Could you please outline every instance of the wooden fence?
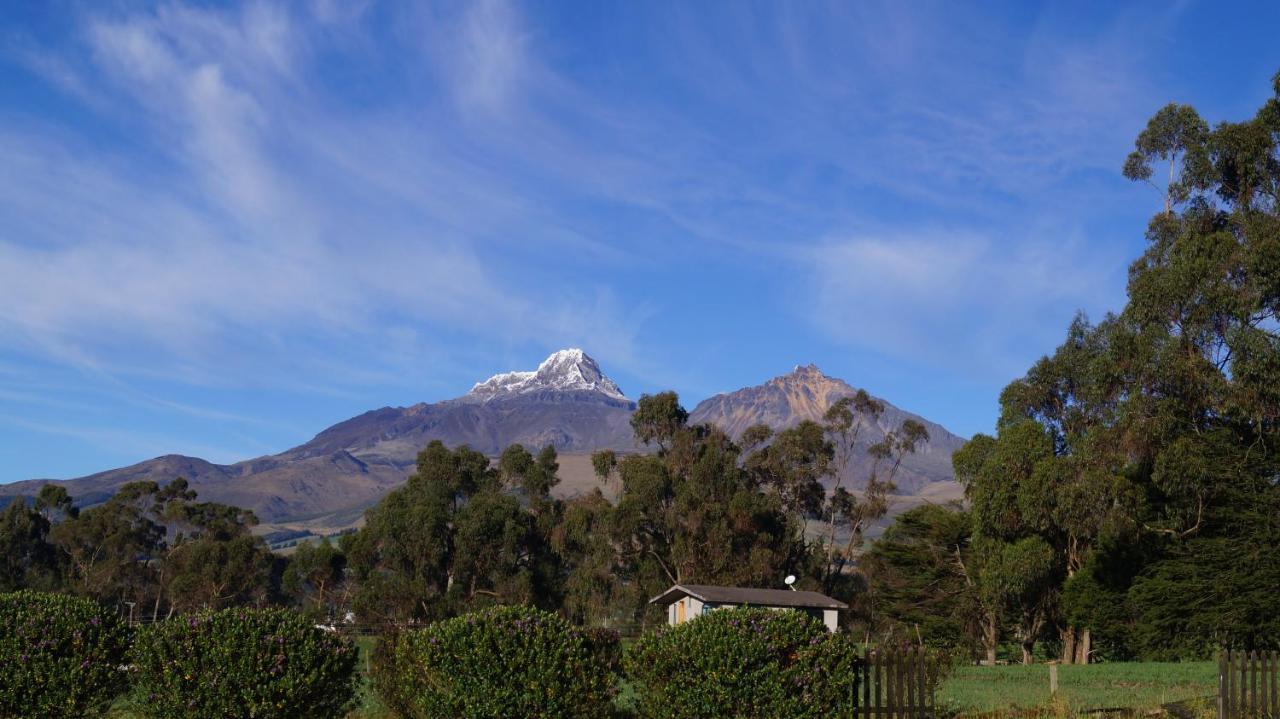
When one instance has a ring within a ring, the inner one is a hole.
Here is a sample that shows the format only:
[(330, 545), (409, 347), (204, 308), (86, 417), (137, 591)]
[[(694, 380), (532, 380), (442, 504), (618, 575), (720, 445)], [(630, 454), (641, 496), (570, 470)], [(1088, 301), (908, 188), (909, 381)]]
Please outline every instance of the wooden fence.
[(1278, 676), (1280, 672), (1280, 652), (1236, 651), (1221, 652), (1219, 659), (1218, 719), (1280, 719), (1280, 696)]
[(932, 716), (935, 708), (934, 695), (937, 673), (924, 648), (912, 648), (904, 650), (864, 650), (864, 660), (859, 667), (858, 688), (855, 716), (882, 719), (921, 719)]

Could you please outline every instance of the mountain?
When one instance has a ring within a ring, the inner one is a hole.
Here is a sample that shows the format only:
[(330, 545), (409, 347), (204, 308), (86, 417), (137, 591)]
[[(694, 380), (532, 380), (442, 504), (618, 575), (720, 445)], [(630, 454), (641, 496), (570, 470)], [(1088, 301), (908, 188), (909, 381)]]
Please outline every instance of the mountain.
[[(595, 360), (578, 348), (554, 352), (533, 371), (501, 373), (475, 385), (467, 394), (452, 400), (373, 410), (325, 429), (306, 443), (284, 452), (228, 465), (218, 465), (196, 458), (170, 454), (129, 466), (62, 482), (73, 496), (85, 503), (101, 502), (124, 483), (143, 480), (166, 482), (178, 476), (186, 477), (202, 499), (252, 508), (264, 522), (294, 521), (335, 514), (351, 519), (401, 482), (412, 472), (417, 453), (432, 440), (440, 440), (452, 447), (464, 444), (493, 456), (515, 442), (534, 449), (551, 444), (564, 453), (585, 453), (599, 449), (636, 450), (629, 421), (635, 406), (601, 370)], [(47, 479), (0, 485), (0, 495), (34, 494)]]
[[(493, 457), (515, 442), (534, 450), (551, 443), (561, 452), (562, 493), (571, 494), (596, 485), (587, 455), (595, 450), (642, 451), (635, 443), (629, 421), (635, 405), (587, 353), (575, 348), (554, 352), (534, 370), (500, 373), (474, 385), (465, 395), (452, 400), (373, 410), (329, 427), (304, 444), (280, 453), (227, 465), (214, 464), (198, 458), (170, 454), (129, 466), (61, 482), (83, 505), (103, 501), (126, 482), (146, 480), (164, 483), (178, 476), (186, 477), (202, 499), (251, 508), (267, 524), (312, 522), (321, 527), (345, 526), (412, 473), (417, 452), (434, 439), (453, 447), (466, 444)], [(696, 406), (690, 420), (717, 423), (735, 436), (759, 421), (781, 429), (806, 418), (818, 419), (834, 399), (854, 392), (847, 383), (824, 375), (811, 365), (751, 388), (713, 397)], [(906, 417), (920, 419), (930, 431), (930, 445), (906, 461), (898, 479), (903, 492), (928, 494), (951, 480), (949, 456), (963, 441), (937, 425), (888, 405), (880, 423), (863, 433), (873, 442)], [(0, 497), (36, 493), (46, 479), (0, 485)]]
[[(763, 423), (776, 430), (793, 426), (806, 419), (821, 422), (826, 410), (839, 398), (853, 395), (857, 390), (842, 380), (824, 375), (815, 365), (797, 366), (791, 373), (772, 379), (760, 385), (714, 396), (698, 404), (690, 415), (690, 422), (717, 424), (735, 439), (751, 425)], [(900, 494), (914, 495), (939, 482), (953, 483), (951, 454), (966, 442), (940, 425), (886, 403), (884, 411), (874, 424), (866, 425), (860, 433), (859, 445), (864, 448), (883, 439), (886, 432), (899, 427), (904, 419), (913, 419), (922, 423), (929, 432), (929, 442), (904, 459), (895, 479)], [(873, 460), (861, 452), (856, 462), (851, 462), (848, 479), (855, 487), (867, 477)]]

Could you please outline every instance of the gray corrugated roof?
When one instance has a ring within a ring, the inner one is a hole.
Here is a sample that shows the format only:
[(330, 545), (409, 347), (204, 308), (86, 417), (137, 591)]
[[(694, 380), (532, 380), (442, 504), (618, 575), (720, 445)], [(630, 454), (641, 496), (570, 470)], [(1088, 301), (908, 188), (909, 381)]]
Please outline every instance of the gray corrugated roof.
[(651, 599), (649, 603), (670, 603), (684, 596), (691, 596), (706, 603), (736, 605), (756, 605), (774, 607), (839, 609), (847, 609), (847, 604), (817, 592), (782, 589), (769, 589), (713, 586), (709, 585), (676, 584), (660, 595)]

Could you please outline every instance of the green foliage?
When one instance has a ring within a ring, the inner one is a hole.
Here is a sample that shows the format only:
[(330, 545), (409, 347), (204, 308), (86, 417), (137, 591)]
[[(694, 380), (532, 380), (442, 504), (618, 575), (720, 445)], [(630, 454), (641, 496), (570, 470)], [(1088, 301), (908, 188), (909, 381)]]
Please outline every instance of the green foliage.
[(1128, 593), (1128, 604), (1133, 612), (1132, 651), (1140, 656), (1161, 660), (1188, 658), (1210, 658), (1219, 647), (1275, 649), (1280, 639), (1280, 604), (1275, 595), (1280, 582), (1280, 562), (1275, 557), (1275, 547), (1280, 545), (1280, 532), (1274, 529), (1249, 537), (1199, 537), (1180, 544), (1157, 562), (1151, 564), (1134, 582)]
[(971, 563), (971, 516), (959, 507), (927, 504), (911, 509), (895, 517), (894, 522), (864, 556), (862, 564), (868, 575), (873, 623), (880, 641), (915, 640), (918, 635), (929, 647), (970, 648), (977, 643), (975, 593), (967, 574)]
[(0, 681), (0, 716), (6, 719), (24, 717), (73, 717), (96, 716), (103, 713), (112, 700), (126, 686), (127, 678), (122, 670), (128, 646), (128, 635), (117, 616), (90, 601), (62, 595), (22, 591), (0, 596)]
[(616, 468), (618, 461), (616, 453), (612, 450), (600, 450), (591, 455), (593, 470), (598, 479), (602, 481), (606, 481)]
[[(396, 621), (437, 619), (491, 603), (528, 603), (551, 607), (559, 602), (561, 578), (559, 564), (550, 547), (550, 537), (561, 511), (560, 503), (547, 494), (556, 481), (557, 464), (554, 449), (547, 447), (536, 458), (517, 445), (505, 451), (498, 470), (490, 466), (489, 458), (464, 446), (452, 451), (436, 440), (419, 454), (417, 471), (407, 482), (366, 513), (366, 527), (344, 539), (342, 547), (354, 586), (353, 608), (362, 619)], [(528, 507), (504, 487), (504, 479), (528, 498)]]
[(148, 481), (125, 484), (105, 503), (77, 513), (64, 488), (46, 485), (35, 503), (41, 514), (58, 520), (49, 530), (47, 551), (55, 551), (62, 575), (58, 584), (77, 594), (106, 602), (133, 603), (159, 617), (163, 608), (173, 611), (265, 602), (270, 598), (272, 558), (264, 543), (248, 533), (257, 520), (251, 511), (216, 503), (201, 503), (185, 479), (179, 477), (164, 485)]
[(637, 404), (637, 408), (630, 421), (637, 439), (644, 444), (653, 443), (664, 449), (669, 445), (674, 437), (687, 423), (689, 413), (680, 405), (677, 393), (668, 391), (653, 395), (643, 394)]
[(105, 503), (83, 511), (76, 517), (55, 525), (50, 532), (50, 539), (68, 558), (67, 587), (75, 593), (102, 601), (134, 602), (143, 607), (154, 601), (158, 592), (157, 571), (147, 560), (163, 552), (166, 531), (150, 511), (159, 488), (155, 482), (134, 482), (125, 485)]
[[(977, 436), (952, 459), (972, 505), (976, 583), (984, 608), (984, 642), (990, 650), (1011, 628), (1024, 647), (1056, 627), (1066, 661), (1085, 661), (1098, 655), (1172, 658), (1204, 656), (1216, 645), (1263, 645), (1280, 611), (1280, 596), (1266, 589), (1280, 571), (1280, 556), (1266, 549), (1278, 542), (1274, 528), (1280, 497), (1280, 322), (1280, 94), (1249, 120), (1209, 127), (1191, 107), (1170, 105), (1158, 111), (1137, 139), (1123, 170), (1126, 177), (1155, 185), (1165, 205), (1147, 227), (1148, 248), (1130, 267), (1127, 305), (1095, 325), (1078, 316), (1061, 345), (1003, 391), (997, 436)], [(1167, 177), (1155, 182), (1154, 162), (1167, 165)]]
[(60, 583), (65, 564), (54, 546), (47, 541), (51, 525), (43, 514), (28, 506), (23, 498), (19, 497), (0, 510), (0, 591), (12, 591), (25, 588), (46, 590), (56, 588)]
[(856, 684), (857, 647), (847, 635), (827, 633), (822, 624), (802, 613), (754, 608), (718, 610), (672, 628), (664, 628), (642, 637), (623, 659), (627, 674), (639, 684), (641, 714), (646, 717), (696, 716), (705, 719), (771, 719), (775, 717), (827, 717), (852, 715)]
[(357, 652), (351, 641), (315, 628), (309, 620), (294, 611), (278, 609), (231, 609), (176, 618), (144, 628), (138, 634), (131, 657), (136, 669), (135, 687), (138, 710), (152, 719), (211, 719), (228, 717), (333, 719), (344, 716), (355, 697), (358, 677), (356, 672)]
[(346, 557), (327, 537), (315, 542), (302, 542), (289, 557), (281, 581), (281, 590), (290, 600), (292, 605), (314, 620), (328, 620), (341, 615), (347, 599), (345, 576)]
[(628, 624), (634, 621), (636, 608), (643, 606), (647, 599), (635, 582), (620, 581), (620, 573), (626, 571), (614, 541), (618, 533), (616, 508), (597, 489), (581, 497), (566, 502), (561, 520), (551, 534), (551, 548), (569, 570), (565, 579), (563, 600), (560, 611), (574, 623)]
[[(905, 455), (914, 453), (919, 445), (929, 439), (927, 431), (917, 420), (907, 419), (897, 428), (889, 430), (880, 441), (865, 448), (865, 452), (874, 460), (861, 485), (861, 491), (857, 497), (843, 486), (858, 453), (864, 451), (859, 437), (865, 427), (877, 425), (885, 407), (884, 403), (860, 389), (852, 396), (838, 399), (826, 411), (821, 431), (829, 448), (825, 456), (815, 455), (825, 474), (833, 478), (833, 489), (821, 512), (827, 524), (825, 535), (814, 549), (821, 560), (821, 587), (826, 593), (851, 596), (856, 593), (851, 584), (857, 577), (845, 570), (856, 562), (866, 526), (886, 516), (889, 506), (888, 495), (895, 490), (894, 479)], [(842, 547), (837, 541), (837, 530), (845, 531), (848, 537)], [(826, 491), (819, 487), (818, 498), (824, 497)]]
[(170, 549), (163, 558), (161, 579), (168, 604), (176, 611), (183, 612), (265, 603), (271, 585), (272, 555), (261, 538), (246, 535), (227, 539), (200, 538), (186, 541)]
[(379, 650), (375, 685), (387, 705), (414, 719), (502, 719), (507, 717), (591, 719), (608, 716), (612, 705), (617, 635), (578, 631), (557, 615), (528, 607), (496, 607), (438, 622), (426, 628), (403, 633)]

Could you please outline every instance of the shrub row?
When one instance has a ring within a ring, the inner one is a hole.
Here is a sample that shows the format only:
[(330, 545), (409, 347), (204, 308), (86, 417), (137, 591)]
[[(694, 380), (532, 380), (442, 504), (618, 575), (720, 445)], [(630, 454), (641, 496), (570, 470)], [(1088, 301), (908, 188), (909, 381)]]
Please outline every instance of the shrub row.
[(503, 607), (468, 615), (383, 640), (376, 654), (374, 686), (390, 710), (413, 719), (496, 719), (506, 717), (607, 717), (613, 713), (612, 696), (620, 664), (640, 691), (639, 713), (657, 719), (689, 715), (709, 719), (799, 719), (853, 716), (857, 685), (858, 648), (848, 635), (829, 634), (821, 623), (801, 613), (753, 609), (721, 610), (677, 627), (661, 630), (643, 638), (622, 658), (617, 635), (609, 631), (575, 629), (556, 615), (525, 608)]
[[(846, 635), (828, 634), (820, 623), (800, 613), (752, 609), (723, 610), (643, 637), (623, 658), (616, 632), (577, 629), (555, 614), (524, 607), (496, 607), (381, 639), (374, 655), (373, 686), (389, 710), (410, 719), (496, 719), (501, 718), (588, 719), (611, 716), (619, 668), (638, 686), (640, 715), (656, 719), (677, 716), (741, 719), (843, 717), (856, 693), (857, 648)], [(356, 651), (349, 641), (314, 628), (302, 615), (286, 610), (235, 609), (174, 619), (140, 630), (132, 641), (116, 615), (91, 602), (61, 595), (21, 592), (0, 597), (0, 717), (77, 717), (101, 714), (132, 680), (135, 712), (154, 719), (241, 717), (280, 719), (326, 719), (344, 716), (357, 692)]]
[(131, 682), (136, 713), (155, 719), (246, 717), (257, 719), (311, 718), (326, 719), (343, 716), (356, 693), (356, 652), (349, 641), (317, 629), (294, 611), (234, 609), (179, 618), (141, 629), (132, 640), (117, 615), (86, 599), (24, 591), (0, 596), (0, 702), (0, 718), (34, 717), (78, 717), (102, 715)]

